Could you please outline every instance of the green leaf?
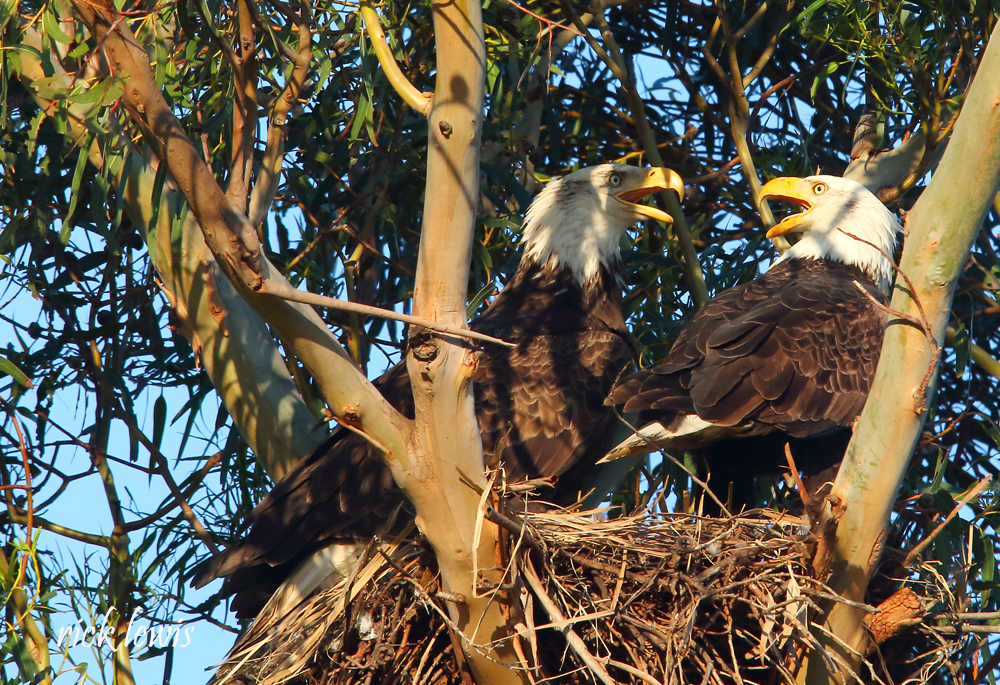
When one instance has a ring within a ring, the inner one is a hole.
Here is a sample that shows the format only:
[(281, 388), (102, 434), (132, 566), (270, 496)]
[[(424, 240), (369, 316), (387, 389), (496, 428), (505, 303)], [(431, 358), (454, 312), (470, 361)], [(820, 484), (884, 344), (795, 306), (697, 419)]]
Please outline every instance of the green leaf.
[(89, 150), (93, 142), (94, 137), (94, 133), (88, 133), (80, 149), (71, 186), (71, 197), (69, 207), (60, 232), (60, 240), (63, 245), (67, 245), (73, 226), (73, 216), (79, 197), (79, 189), (82, 178), (88, 159), (87, 150)]
[(30, 682), (38, 672), (38, 666), (33, 657), (30, 650), (24, 641), (18, 634), (11, 631), (11, 642), (8, 643), (14, 660), (17, 664), (20, 673), (25, 682)]
[(28, 378), (14, 363), (3, 357), (0, 357), (0, 374), (8, 375), (10, 376), (21, 385), (26, 388), (32, 388), (33, 384)]
[[(57, 42), (65, 45), (69, 45), (73, 43), (74, 39), (64, 33), (61, 28), (58, 20), (52, 11), (46, 11), (43, 15), (43, 26), (46, 34), (51, 38)], [(51, 10), (51, 4), (49, 9)]]
[(358, 134), (363, 126), (366, 122), (371, 110), (371, 102), (363, 91), (359, 94), (359, 98), (349, 138), (352, 142), (358, 140)]
[(820, 85), (828, 79), (839, 67), (841, 63), (837, 62), (829, 62), (814, 79), (810, 91), (810, 99), (814, 101), (817, 92)]
[(484, 301), (497, 289), (493, 282), (489, 282), (471, 299), (467, 307), (467, 317), (471, 318), (476, 312)]
[(955, 372), (957, 376), (961, 377), (964, 373), (970, 357), (972, 342), (968, 331), (960, 322), (956, 324), (953, 346), (956, 355)]
[(160, 450), (166, 424), (167, 408), (167, 403), (162, 393), (154, 403), (153, 414), (154, 418), (153, 435), (153, 443), (157, 450)]
[(993, 543), (991, 537), (980, 530), (980, 532), (984, 546), (984, 550), (981, 573), (981, 580), (985, 582), (994, 582), (996, 562)]

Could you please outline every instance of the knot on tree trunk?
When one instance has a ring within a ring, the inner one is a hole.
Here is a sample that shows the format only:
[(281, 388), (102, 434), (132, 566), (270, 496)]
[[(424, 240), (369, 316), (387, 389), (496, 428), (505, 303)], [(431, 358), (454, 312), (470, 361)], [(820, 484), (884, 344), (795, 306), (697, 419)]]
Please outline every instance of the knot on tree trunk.
[(409, 346), (413, 355), (417, 360), (425, 363), (434, 361), (438, 357), (440, 350), (440, 340), (427, 329), (411, 325), (409, 333)]

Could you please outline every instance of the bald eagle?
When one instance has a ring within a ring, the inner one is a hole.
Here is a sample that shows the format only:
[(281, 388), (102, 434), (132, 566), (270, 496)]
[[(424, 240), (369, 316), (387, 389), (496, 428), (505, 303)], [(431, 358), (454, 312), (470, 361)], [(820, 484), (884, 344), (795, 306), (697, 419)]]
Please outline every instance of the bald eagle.
[[(481, 349), (474, 378), (475, 405), (487, 467), (503, 466), (508, 481), (556, 475), (556, 485), (544, 498), (558, 504), (569, 504), (590, 487), (596, 461), (612, 447), (617, 418), (604, 401), (615, 380), (634, 362), (637, 353), (620, 311), (620, 241), (624, 231), (644, 216), (670, 222), (670, 215), (638, 201), (654, 191), (672, 189), (682, 196), (683, 186), (677, 174), (666, 168), (641, 169), (615, 163), (581, 169), (548, 184), (533, 201), (525, 216), (522, 258), (515, 274), (484, 313), (470, 324), (472, 329), (516, 344), (516, 348), (488, 345)], [(359, 553), (357, 541), (413, 518), (380, 455), (360, 436), (338, 427), (321, 446), (281, 480), (251, 514), (252, 527), (243, 541), (209, 562), (194, 578), (198, 587), (220, 576), (233, 576), (226, 591), (237, 593), (232, 606), (239, 616), (256, 615), (278, 585), (294, 572), (295, 576), (284, 588), (299, 598), (327, 580), (349, 574)], [(413, 418), (412, 391), (404, 364), (389, 369), (376, 383), (383, 395), (404, 415)]]
[(750, 282), (724, 291), (699, 310), (677, 339), (663, 362), (622, 379), (607, 400), (627, 412), (640, 412), (639, 430), (608, 454), (605, 461), (662, 448), (678, 448), (702, 457), (702, 470), (711, 474), (710, 488), (724, 494), (730, 482), (738, 486), (752, 476), (776, 473), (785, 464), (784, 445), (790, 446), (798, 468), (810, 475), (841, 460), (850, 437), (852, 424), (864, 406), (879, 358), (887, 317), (872, 301), (884, 304), (893, 269), (891, 258), (901, 227), (893, 214), (868, 190), (853, 180), (828, 175), (803, 178), (776, 178), (762, 188), (762, 199), (784, 200), (805, 210), (789, 216), (768, 231), (767, 237), (796, 233), (802, 237), (765, 272)]

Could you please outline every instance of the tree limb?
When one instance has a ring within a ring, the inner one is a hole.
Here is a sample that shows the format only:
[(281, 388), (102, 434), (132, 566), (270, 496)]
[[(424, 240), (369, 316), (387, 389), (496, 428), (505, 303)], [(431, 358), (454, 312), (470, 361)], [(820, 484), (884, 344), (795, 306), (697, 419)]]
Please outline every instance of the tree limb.
[(359, 10), (374, 51), (390, 84), (406, 103), (425, 117), (429, 115), (433, 95), (419, 90), (408, 80), (401, 70), (393, 55), (379, 21), (378, 14), (367, 0), (362, 0)]
[(411, 423), (388, 403), (354, 364), (312, 307), (261, 296), (270, 287), (281, 290), (288, 283), (263, 253), (254, 228), (241, 213), (233, 209), (156, 86), (148, 59), (124, 22), (117, 21), (115, 12), (102, 0), (102, 4), (73, 0), (77, 12), (94, 35), (103, 42), (103, 48), (113, 72), (126, 80), (123, 99), (133, 120), (147, 131), (147, 136), (190, 205), (207, 244), (225, 274), (289, 349), (293, 351), (315, 378), (335, 417), (363, 433), (388, 449), (387, 459), (405, 461), (407, 457), (405, 434), (411, 429)]
[[(887, 330), (879, 367), (867, 402), (820, 520), (829, 545), (827, 558), (817, 559), (818, 570), (830, 570), (830, 588), (850, 600), (861, 600), (880, 557), (885, 527), (905, 470), (922, 428), (925, 413), (914, 414), (914, 398), (933, 354), (923, 332), (908, 326), (890, 326)], [(916, 315), (915, 298), (922, 302), (936, 340), (943, 340), (956, 281), (995, 194), (1000, 174), (1000, 26), (994, 32), (968, 94), (951, 139), (933, 179), (907, 218), (908, 235), (900, 266), (914, 284), (913, 294), (897, 283), (891, 306), (894, 310)], [(854, 668), (867, 639), (860, 612), (851, 606), (838, 603), (828, 609), (825, 625), (833, 639), (825, 634), (818, 636), (825, 646)], [(848, 679), (849, 672), (832, 673), (825, 660), (811, 655), (799, 681), (817, 685)], [(837, 521), (829, 502), (839, 502), (843, 513)]]
[[(482, 519), (479, 491), (486, 489), (482, 444), (475, 415), (471, 378), (476, 365), (466, 346), (410, 331), (411, 345), (406, 361), (413, 392), (416, 426), (412, 433), (410, 468), (393, 468), (393, 476), (417, 511), (416, 522), (434, 549), (441, 575), (443, 592), (467, 598), (463, 605), (447, 604), (461, 635), (461, 646), (479, 685), (527, 684), (526, 672), (512, 668), (521, 662), (509, 641), (496, 639), (510, 632), (493, 592), (482, 596), (476, 591), (479, 578), (497, 584), (497, 526)], [(428, 118), (427, 178), (413, 301), (414, 315), (454, 327), (467, 326), (467, 292), (479, 190), (479, 158), (484, 100), (486, 54), (480, 0), (456, 0), (446, 3), (432, 3), (437, 62), (435, 91)], [(484, 560), (486, 568), (476, 568), (476, 560)]]
[[(180, 323), (180, 332), (188, 339), (242, 437), (270, 475), (277, 480), (300, 459), (310, 453), (325, 437), (324, 430), (316, 430), (316, 420), (301, 397), (265, 324), (228, 282), (206, 245), (192, 214), (182, 211), (180, 195), (169, 179), (164, 183), (157, 208), (152, 205), (155, 194), (157, 163), (133, 150), (128, 142), (109, 133), (107, 138), (97, 138), (86, 152), (96, 169), (109, 165), (116, 190), (124, 199), (124, 209), (148, 242), (150, 255)], [(52, 104), (31, 87), (31, 83), (46, 76), (40, 61), (26, 51), (20, 55), (20, 77), (26, 89), (44, 109)], [(86, 140), (88, 114), (94, 105), (71, 104), (67, 109), (67, 143), (74, 145)], [(41, 52), (41, 38), (33, 28), (24, 29), (22, 41)], [(181, 215), (181, 236), (175, 240), (170, 234), (173, 221)], [(49, 61), (69, 86), (71, 78), (56, 60)], [(122, 151), (106, 157), (102, 151), (113, 151), (121, 145)]]

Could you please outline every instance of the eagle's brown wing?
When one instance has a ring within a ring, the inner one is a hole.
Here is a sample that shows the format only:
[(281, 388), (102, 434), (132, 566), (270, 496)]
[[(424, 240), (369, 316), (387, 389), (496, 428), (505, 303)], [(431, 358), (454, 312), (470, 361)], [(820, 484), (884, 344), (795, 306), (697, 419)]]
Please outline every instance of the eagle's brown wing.
[(576, 335), (545, 335), (527, 340), (514, 350), (482, 355), (475, 379), (477, 408), (487, 465), (493, 467), (502, 462), (508, 480), (514, 481), (542, 476), (559, 476), (555, 490), (544, 494), (545, 499), (561, 504), (571, 504), (594, 474), (592, 467), (611, 447), (617, 418), (602, 402), (618, 377), (633, 361), (634, 353), (628, 340), (611, 330), (589, 330)]
[(644, 419), (678, 413), (695, 414), (706, 421), (758, 434), (777, 430), (799, 439), (850, 426), (864, 405), (877, 364), (884, 333), (885, 317), (857, 288), (856, 281), (876, 300), (884, 303), (885, 297), (860, 270), (834, 261), (801, 259), (783, 262), (748, 284), (725, 291), (702, 308), (678, 338), (663, 364), (628, 377), (609, 398), (627, 411), (645, 411)]
[[(523, 269), (472, 327), (476, 330), (516, 343), (515, 349), (487, 345), (480, 352), (475, 378), (476, 410), (488, 466), (505, 463), (509, 480), (538, 476), (560, 475), (555, 491), (545, 497), (560, 503), (572, 502), (592, 474), (590, 467), (611, 447), (615, 416), (602, 402), (618, 377), (634, 359), (634, 347), (619, 311), (616, 292), (605, 285), (583, 293), (570, 273)], [(211, 560), (194, 578), (198, 587), (216, 578), (259, 565), (278, 566), (293, 561), (335, 539), (372, 536), (398, 508), (409, 506), (377, 452), (360, 436), (338, 427), (324, 444), (282, 479), (251, 514), (252, 526), (244, 541)], [(413, 418), (412, 392), (405, 366), (400, 364), (387, 371), (375, 384), (390, 403), (408, 417)], [(268, 596), (249, 579), (235, 578), (233, 587), (246, 587), (246, 594), (234, 602), (251, 614), (259, 601), (246, 599)], [(267, 574), (272, 585), (283, 574)], [(602, 278), (614, 285), (614, 275), (609, 273)], [(403, 515), (397, 518), (401, 525), (412, 517)]]
[[(406, 501), (378, 453), (361, 436), (338, 426), (323, 443), (284, 477), (255, 508), (249, 517), (252, 525), (245, 539), (202, 567), (194, 578), (194, 584), (199, 587), (218, 577), (228, 576), (238, 569), (265, 563), (272, 567), (283, 564), (306, 550), (314, 549), (330, 539), (353, 536), (371, 536), (389, 520), (394, 510)], [(394, 408), (412, 419), (414, 409), (409, 380), (404, 365), (396, 365), (375, 381), (375, 385)]]

